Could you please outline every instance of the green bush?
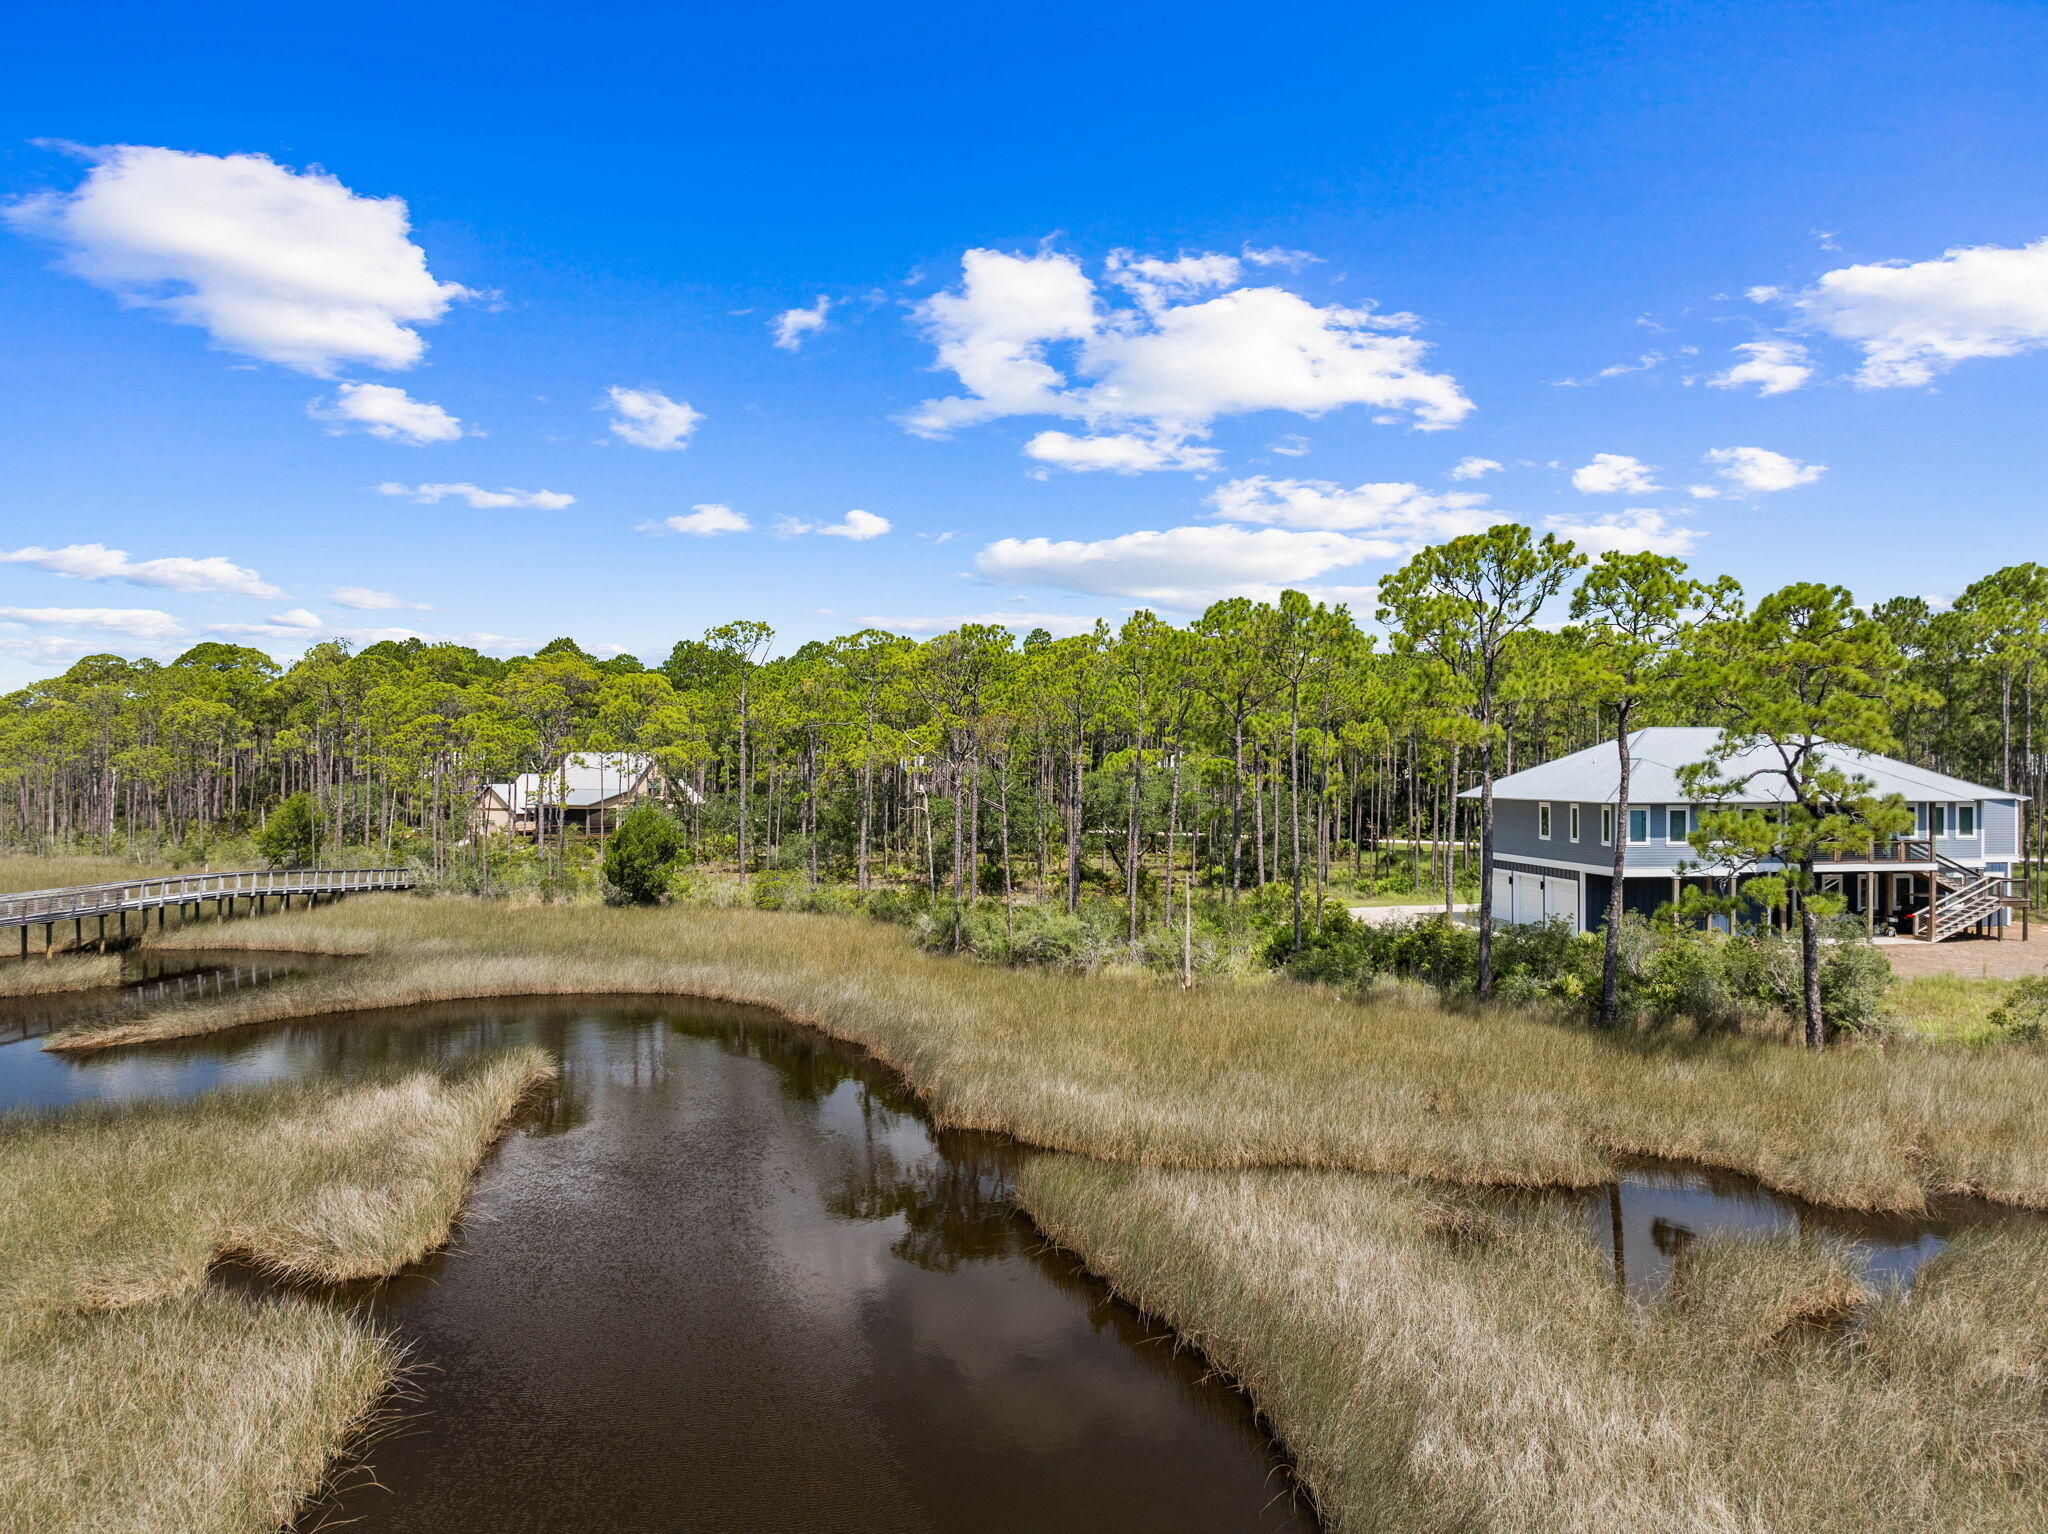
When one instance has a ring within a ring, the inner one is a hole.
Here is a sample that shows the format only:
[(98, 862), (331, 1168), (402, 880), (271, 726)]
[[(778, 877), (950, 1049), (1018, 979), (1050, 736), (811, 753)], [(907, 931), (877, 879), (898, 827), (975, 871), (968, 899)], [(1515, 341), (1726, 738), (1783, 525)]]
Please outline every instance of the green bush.
[(310, 796), (305, 792), (289, 795), (274, 808), (254, 837), (257, 849), (273, 867), (308, 867), (314, 862), (318, 848), (318, 822)]
[(658, 904), (668, 889), (670, 867), (685, 848), (684, 830), (664, 811), (649, 805), (640, 805), (630, 811), (607, 842), (602, 867), (608, 898), (615, 903)]
[(1989, 1014), (1988, 1023), (2003, 1038), (2019, 1041), (2037, 1041), (2048, 1035), (2048, 976), (2038, 975), (2019, 980), (1997, 1008)]

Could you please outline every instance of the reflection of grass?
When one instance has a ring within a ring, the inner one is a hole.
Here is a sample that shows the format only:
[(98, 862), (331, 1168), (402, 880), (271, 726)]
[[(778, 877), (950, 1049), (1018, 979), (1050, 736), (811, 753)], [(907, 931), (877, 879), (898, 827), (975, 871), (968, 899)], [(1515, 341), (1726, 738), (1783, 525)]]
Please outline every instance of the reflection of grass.
[(377, 1400), (399, 1364), (396, 1346), (331, 1306), (293, 1300), (256, 1303), (204, 1287), (209, 1264), (234, 1253), (285, 1277), (326, 1280), (389, 1275), (445, 1241), (475, 1167), (518, 1101), (550, 1068), (538, 1049), (499, 1052), (446, 1077), (421, 1072), (344, 1088), (295, 1086), (213, 1093), (187, 1103), (83, 1109), (0, 1124), (0, 1512), (0, 1529), (131, 1529), (172, 1534), (274, 1528), (285, 1522)]
[(1929, 1192), (1974, 1190), (2013, 1202), (2048, 1205), (2048, 1051), (1836, 1048), (1820, 1056), (1754, 1039), (1609, 1036), (1511, 1009), (1447, 1011), (1424, 991), (1390, 988), (1358, 1004), (1282, 980), (1206, 985), (1189, 992), (1147, 977), (1001, 969), (920, 953), (902, 930), (859, 919), (713, 909), (516, 908), (459, 899), (389, 896), (205, 930), (192, 943), (374, 953), (346, 971), (199, 1003), (174, 1004), (104, 1031), (59, 1035), (47, 1047), (81, 1050), (303, 1015), (476, 996), (614, 991), (688, 994), (769, 1005), (869, 1047), (906, 1074), (945, 1124), (1005, 1131), (1041, 1147), (1162, 1165), (1342, 1167), (1472, 1182), (1584, 1184), (1605, 1179), (1614, 1152), (1678, 1157), (1749, 1173), (1773, 1187), (1849, 1207), (1917, 1208)]
[(2048, 1239), (2035, 1231), (1966, 1236), (1925, 1272), (1913, 1297), (1876, 1302), (1854, 1339), (1799, 1332), (1798, 1321), (1832, 1315), (1859, 1292), (1840, 1251), (1791, 1238), (1704, 1238), (1686, 1253), (1673, 1303), (1642, 1305), (1620, 1298), (1599, 1255), (1564, 1211), (1490, 1219), (1442, 1210), (1417, 1188), (1337, 1173), (1144, 1170), (1040, 1155), (1023, 1168), (1019, 1192), (1040, 1225), (1143, 1308), (1161, 1316), (1243, 1382), (1289, 1448), (1332, 1530), (1408, 1534), (1460, 1529), (1539, 1534), (1608, 1534), (1622, 1529), (1827, 1534), (2020, 1533), (2048, 1526), (2048, 1432), (2039, 1400), (2048, 1316)]
[(66, 956), (45, 960), (39, 957), (7, 963), (0, 961), (0, 996), (29, 996), (114, 986), (120, 983), (121, 961), (116, 955)]
[(1886, 1006), (1901, 1030), (1933, 1041), (1976, 1045), (1991, 1042), (1998, 1034), (1988, 1025), (1988, 1016), (2010, 990), (2013, 982), (2005, 979), (1977, 979), (1939, 973), (1902, 980), (1891, 993)]

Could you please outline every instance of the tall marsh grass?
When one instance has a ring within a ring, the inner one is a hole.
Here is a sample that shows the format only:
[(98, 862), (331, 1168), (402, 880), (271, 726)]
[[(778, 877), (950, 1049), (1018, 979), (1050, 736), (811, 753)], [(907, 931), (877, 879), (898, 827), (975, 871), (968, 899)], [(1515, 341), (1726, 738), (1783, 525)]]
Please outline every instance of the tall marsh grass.
[(447, 1075), (418, 1072), (346, 1087), (292, 1085), (211, 1093), (189, 1102), (86, 1107), (0, 1122), (0, 1310), (114, 1308), (194, 1293), (218, 1257), (239, 1256), (280, 1277), (324, 1283), (390, 1275), (445, 1241), (477, 1164), (520, 1099), (553, 1070), (542, 1051), (526, 1048), (488, 1055)]
[(0, 962), (0, 998), (56, 994), (70, 991), (117, 986), (121, 978), (121, 961), (116, 955), (67, 955), (50, 959), (34, 958), (26, 961)]
[(1359, 1001), (1277, 978), (1204, 985), (1189, 991), (1145, 975), (999, 969), (920, 952), (906, 932), (857, 918), (701, 908), (512, 907), (451, 897), (386, 896), (166, 937), (167, 943), (365, 954), (342, 971), (202, 1003), (173, 1004), (110, 1029), (53, 1036), (46, 1048), (96, 1049), (291, 1017), (472, 997), (579, 992), (688, 994), (763, 1005), (865, 1045), (908, 1077), (942, 1123), (1007, 1132), (1034, 1146), (1162, 1166), (1343, 1168), (1472, 1183), (1584, 1186), (1608, 1179), (1614, 1155), (1673, 1157), (1743, 1172), (1788, 1193), (1855, 1209), (1916, 1210), (1931, 1194), (1967, 1193), (2048, 1208), (2048, 1048), (2016, 1045), (1996, 1052), (1847, 1044), (1817, 1055), (1755, 1038), (1603, 1032), (1561, 1024), (1538, 1007), (1450, 1008), (1424, 988), (1384, 982)]
[(2048, 1241), (2034, 1231), (1965, 1236), (1925, 1270), (1914, 1295), (1877, 1301), (1863, 1327), (1832, 1334), (1810, 1328), (1861, 1294), (1841, 1251), (1791, 1238), (1708, 1237), (1687, 1254), (1669, 1302), (1643, 1304), (1620, 1297), (1600, 1256), (1564, 1211), (1446, 1221), (1427, 1192), (1391, 1181), (1312, 1171), (1216, 1172), (1126, 1167), (1052, 1155), (1031, 1158), (1019, 1175), (1020, 1198), (1043, 1229), (1242, 1382), (1287, 1447), (1330, 1529), (1388, 1534), (1611, 1534), (1624, 1529), (1709, 1534), (2025, 1534), (2048, 1526), (2048, 1419), (2043, 1413)]
[(348, 1086), (286, 1086), (212, 1093), (187, 1103), (87, 1108), (0, 1121), (0, 1529), (37, 1534), (261, 1534), (287, 1524), (328, 1474), (336, 1453), (360, 1436), (402, 1363), (400, 1347), (339, 1307), (292, 1297), (256, 1301), (206, 1285), (210, 1264), (236, 1254), (279, 1276), (318, 1281), (387, 1276), (445, 1242), (475, 1168), (521, 1098), (553, 1069), (541, 1051), (521, 1048), (486, 1056), (445, 1076), (415, 1072)]
[(290, 1298), (257, 1302), (211, 1290), (113, 1311), (0, 1310), (0, 1528), (30, 1534), (263, 1534), (286, 1525), (328, 1474), (336, 1449), (374, 1420), (387, 1387), (403, 1364), (399, 1345), (331, 1306)]

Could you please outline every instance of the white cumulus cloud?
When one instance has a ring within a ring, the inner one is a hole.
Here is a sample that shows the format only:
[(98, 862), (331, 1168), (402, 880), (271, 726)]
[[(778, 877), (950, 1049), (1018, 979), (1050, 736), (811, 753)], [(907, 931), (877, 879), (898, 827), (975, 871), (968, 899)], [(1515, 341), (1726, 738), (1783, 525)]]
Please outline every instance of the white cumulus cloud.
[(1590, 461), (1573, 472), (1571, 479), (1574, 488), (1586, 494), (1621, 493), (1654, 493), (1661, 488), (1654, 481), (1656, 469), (1631, 456), (1597, 452)]
[(544, 489), (531, 491), (508, 488), (489, 490), (467, 482), (443, 483), (426, 483), (410, 486), (397, 482), (385, 482), (376, 486), (378, 493), (388, 496), (409, 498), (422, 504), (435, 504), (446, 498), (461, 499), (475, 509), (523, 508), (557, 510), (576, 504), (576, 496)]
[(1216, 468), (1219, 454), (1216, 449), (1192, 446), (1168, 436), (1150, 437), (1128, 432), (1079, 437), (1060, 430), (1046, 430), (1037, 434), (1025, 444), (1025, 455), (1043, 464), (1076, 472), (1099, 470), (1128, 475), (1152, 470), (1171, 469), (1201, 471)]
[(1928, 260), (1854, 265), (1825, 273), (1813, 287), (1790, 295), (1759, 289), (1752, 297), (1787, 300), (1814, 329), (1858, 347), (1865, 357), (1855, 382), (1871, 388), (1924, 385), (1962, 360), (2009, 356), (2048, 345), (2048, 237), (2020, 247), (1983, 246), (1954, 248)]
[(1208, 498), (1216, 520), (1367, 535), (1353, 541), (1363, 554), (1394, 559), (1428, 543), (1484, 529), (1505, 518), (1484, 506), (1489, 497), (1475, 492), (1428, 493), (1415, 484), (1401, 482), (1369, 483), (1347, 488), (1330, 481), (1286, 479), (1256, 476), (1229, 481)]
[(0, 550), (0, 563), (23, 564), (69, 578), (122, 581), (130, 584), (190, 592), (218, 592), (259, 597), (276, 597), (283, 594), (279, 588), (263, 580), (257, 572), (218, 556), (194, 558), (176, 556), (134, 561), (126, 552), (94, 542), (51, 549), (33, 545), (10, 551)]
[(773, 530), (776, 536), (785, 538), (806, 535), (815, 535), (844, 538), (853, 541), (866, 541), (891, 532), (893, 524), (887, 519), (866, 510), (850, 510), (839, 522), (823, 524), (791, 517), (780, 518)]
[(1116, 252), (1105, 265), (1104, 277), (1135, 301), (1122, 307), (1110, 302), (1074, 257), (1051, 251), (1025, 256), (978, 248), (965, 253), (960, 289), (935, 295), (917, 306), (917, 319), (936, 349), (936, 366), (956, 375), (965, 393), (926, 401), (904, 419), (909, 430), (928, 437), (1008, 416), (1050, 415), (1084, 422), (1091, 437), (1040, 438), (1039, 461), (1064, 467), (1138, 469), (1132, 437), (1157, 444), (1158, 468), (1187, 468), (1185, 442), (1205, 435), (1218, 417), (1282, 409), (1312, 417), (1352, 404), (1375, 408), (1375, 420), (1430, 429), (1456, 425), (1472, 408), (1452, 378), (1423, 368), (1427, 344), (1412, 336), (1413, 316), (1380, 314), (1366, 307), (1319, 306), (1285, 288), (1231, 286), (1242, 274), (1241, 258), (1204, 254), (1164, 260)]
[(0, 621), (36, 627), (62, 627), (115, 633), (138, 639), (166, 639), (179, 637), (187, 631), (171, 614), (159, 610), (145, 609), (0, 607)]
[(411, 398), (401, 387), (370, 383), (342, 383), (332, 401), (316, 401), (308, 410), (315, 419), (330, 423), (333, 435), (357, 429), (379, 438), (415, 445), (426, 445), (457, 440), (465, 434), (460, 420), (436, 404)]
[(359, 586), (339, 586), (330, 591), (330, 598), (336, 605), (355, 610), (375, 611), (392, 610), (428, 610), (428, 604), (409, 601), (392, 593)]
[(1449, 477), (1454, 480), (1463, 481), (1480, 478), (1489, 473), (1500, 471), (1504, 466), (1498, 461), (1478, 456), (1468, 456), (1461, 459), (1449, 472)]
[(1691, 551), (1700, 535), (1694, 530), (1673, 522), (1668, 513), (1654, 509), (1636, 508), (1589, 518), (1550, 516), (1545, 519), (1545, 529), (1573, 542), (1580, 550), (1596, 555), (1607, 552), (1646, 552), (1679, 557)]
[(608, 391), (609, 408), (615, 413), (609, 428), (612, 433), (632, 445), (658, 451), (683, 449), (705, 416), (685, 402), (673, 400), (659, 391), (613, 386)]
[(696, 504), (689, 513), (675, 515), (656, 521), (639, 524), (639, 530), (650, 532), (670, 532), (702, 537), (749, 531), (753, 525), (749, 520), (726, 505), (715, 503)]
[(1187, 611), (1229, 595), (1271, 600), (1283, 589), (1381, 554), (1380, 542), (1333, 532), (1227, 526), (1186, 526), (1157, 531), (1140, 531), (1100, 540), (1003, 539), (986, 546), (976, 557), (977, 570), (1000, 582), (1052, 587), (1154, 603)]
[(826, 327), (831, 301), (826, 295), (819, 295), (812, 306), (795, 308), (781, 312), (771, 323), (774, 345), (785, 350), (797, 350), (806, 336), (822, 330)]
[(1745, 359), (1706, 379), (1710, 387), (1734, 388), (1755, 384), (1760, 398), (1792, 391), (1807, 383), (1815, 371), (1806, 348), (1794, 342), (1775, 338), (1742, 343), (1732, 349)]
[(177, 322), (203, 328), (217, 347), (326, 378), (347, 364), (399, 370), (417, 365), (425, 346), (415, 326), (434, 323), (468, 290), (430, 275), (423, 251), (410, 240), (407, 206), (398, 197), (361, 197), (324, 170), (295, 171), (259, 154), (211, 155), (159, 147), (121, 145), (89, 150), (93, 167), (76, 190), (24, 197), (4, 211), (12, 225), (60, 244), (65, 268), (132, 307), (156, 310)]
[(1812, 483), (1826, 472), (1826, 465), (1807, 463), (1772, 451), (1754, 447), (1735, 447), (1708, 451), (1704, 460), (1719, 465), (1718, 473), (1746, 493), (1769, 493)]

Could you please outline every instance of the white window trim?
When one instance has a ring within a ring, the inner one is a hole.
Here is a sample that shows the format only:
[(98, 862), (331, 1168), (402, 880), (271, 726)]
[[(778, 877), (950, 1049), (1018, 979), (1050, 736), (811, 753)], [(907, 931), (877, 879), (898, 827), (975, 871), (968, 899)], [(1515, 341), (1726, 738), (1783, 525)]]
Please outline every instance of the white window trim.
[(1537, 808), (1537, 830), (1539, 839), (1548, 841), (1552, 839), (1553, 825), (1552, 806), (1551, 802), (1539, 802)]
[(1603, 804), (1600, 808), (1600, 844), (1604, 846), (1613, 846), (1615, 827), (1615, 806)]
[(1577, 803), (1573, 803), (1568, 806), (1568, 813), (1567, 817), (1569, 838), (1571, 842), (1578, 843), (1581, 839), (1581, 806)]
[(1967, 834), (1958, 829), (1953, 829), (1950, 834), (1954, 839), (1975, 841), (1981, 839), (1983, 824), (1982, 802), (1970, 803), (1959, 803), (1954, 806), (1956, 819), (1965, 810), (1970, 812), (1972, 828)]
[[(1646, 845), (1651, 844), (1651, 809), (1647, 806), (1631, 806), (1628, 813), (1629, 846)], [(1641, 815), (1644, 828), (1644, 836), (1638, 839), (1633, 836), (1632, 831), (1634, 818)]]
[(1669, 844), (1677, 845), (1686, 843), (1687, 837), (1684, 833), (1672, 835), (1671, 820), (1674, 813), (1684, 818), (1687, 834), (1692, 828), (1692, 814), (1689, 804), (1680, 806), (1666, 806), (1666, 832), (1665, 841)]

